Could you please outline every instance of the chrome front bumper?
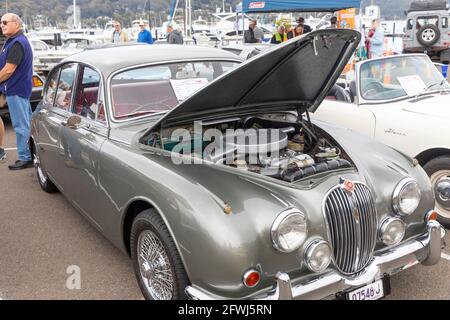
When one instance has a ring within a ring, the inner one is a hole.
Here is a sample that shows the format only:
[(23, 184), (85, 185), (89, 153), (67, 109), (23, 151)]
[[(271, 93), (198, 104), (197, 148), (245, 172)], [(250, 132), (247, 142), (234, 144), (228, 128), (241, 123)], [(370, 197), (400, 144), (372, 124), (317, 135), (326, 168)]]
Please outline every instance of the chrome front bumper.
[[(320, 276), (307, 282), (303, 282), (293, 286), (288, 274), (280, 272), (276, 275), (276, 287), (263, 296), (252, 297), (253, 299), (262, 300), (316, 299), (321, 299), (329, 297), (346, 290), (363, 286), (381, 278), (386, 275), (392, 275), (409, 268), (419, 263), (426, 265), (433, 265), (439, 262), (443, 243), (443, 237), (445, 234), (440, 224), (435, 221), (429, 221), (427, 225), (427, 233), (417, 239), (408, 241), (382, 254), (374, 256), (372, 263), (360, 274), (352, 278), (347, 278), (335, 271)], [(206, 300), (217, 299), (227, 299), (224, 297), (220, 297), (211, 295), (193, 286), (188, 286), (185, 291), (189, 298), (194, 299)]]

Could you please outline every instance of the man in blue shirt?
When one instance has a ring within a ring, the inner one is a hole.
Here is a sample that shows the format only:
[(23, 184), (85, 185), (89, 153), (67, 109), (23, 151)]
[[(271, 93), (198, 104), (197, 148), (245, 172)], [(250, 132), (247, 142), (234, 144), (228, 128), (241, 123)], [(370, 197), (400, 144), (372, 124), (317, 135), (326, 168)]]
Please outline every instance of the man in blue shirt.
[(138, 39), (137, 42), (147, 43), (149, 44), (153, 44), (153, 39), (150, 31), (147, 30), (143, 21), (141, 20), (139, 23), (140, 30), (141, 30), (138, 35)]
[(22, 29), (23, 23), (18, 15), (11, 13), (6, 13), (1, 18), (1, 27), (3, 34), (7, 39), (0, 54), (0, 92), (5, 95), (11, 119), (16, 135), (16, 140), (18, 155), (18, 159), (15, 163), (8, 166), (10, 170), (18, 170), (33, 167), (33, 164), (28, 143), (30, 134), (31, 116), (31, 108), (29, 100), (32, 92), (33, 58), (32, 50), (29, 42), (23, 33)]

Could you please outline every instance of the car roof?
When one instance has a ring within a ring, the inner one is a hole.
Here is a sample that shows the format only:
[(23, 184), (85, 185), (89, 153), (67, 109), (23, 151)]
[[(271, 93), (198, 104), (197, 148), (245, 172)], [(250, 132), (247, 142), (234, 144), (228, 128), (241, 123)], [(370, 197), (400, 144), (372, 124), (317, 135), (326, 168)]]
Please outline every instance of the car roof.
[(88, 64), (97, 68), (106, 76), (117, 70), (137, 65), (142, 65), (152, 63), (167, 62), (181, 60), (194, 60), (199, 59), (203, 60), (214, 59), (220, 59), (238, 61), (236, 60), (244, 61), (233, 53), (213, 48), (197, 46), (163, 44), (165, 45), (146, 45), (146, 46), (135, 44), (137, 45), (110, 47), (112, 48), (103, 48), (92, 50), (86, 50), (68, 57), (63, 61), (74, 61)]

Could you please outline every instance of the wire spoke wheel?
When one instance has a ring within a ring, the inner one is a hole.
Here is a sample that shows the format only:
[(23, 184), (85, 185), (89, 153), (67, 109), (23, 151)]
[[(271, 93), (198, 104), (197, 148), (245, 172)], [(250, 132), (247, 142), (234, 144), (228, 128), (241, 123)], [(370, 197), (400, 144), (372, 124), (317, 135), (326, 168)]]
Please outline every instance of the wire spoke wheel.
[(140, 269), (140, 274), (145, 285), (152, 298), (156, 300), (170, 300), (173, 298), (174, 282), (174, 277), (169, 257), (162, 243), (155, 233), (149, 230), (145, 230), (139, 235), (137, 248), (138, 250), (138, 261)]

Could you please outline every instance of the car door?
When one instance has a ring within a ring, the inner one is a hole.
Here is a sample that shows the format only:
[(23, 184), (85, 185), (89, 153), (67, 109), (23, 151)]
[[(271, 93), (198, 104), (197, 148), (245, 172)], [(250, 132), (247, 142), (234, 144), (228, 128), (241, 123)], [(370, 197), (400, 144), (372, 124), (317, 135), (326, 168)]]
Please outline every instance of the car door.
[(60, 136), (61, 152), (61, 166), (66, 177), (66, 181), (65, 190), (66, 194), (83, 213), (87, 216), (100, 228), (97, 213), (101, 210), (96, 199), (98, 199), (99, 189), (97, 182), (98, 160), (101, 147), (107, 137), (108, 129), (103, 108), (103, 89), (101, 83), (101, 77), (98, 72), (90, 67), (80, 64), (75, 89), (71, 112), (72, 118), (77, 117), (81, 120), (79, 124), (75, 126), (70, 126), (70, 122), (61, 127)]
[(64, 124), (70, 114), (69, 110), (73, 96), (73, 87), (77, 71), (77, 65), (72, 63), (63, 65), (52, 71), (47, 81), (46, 90), (44, 94), (42, 106), (37, 112), (40, 119), (38, 131), (39, 132), (38, 145), (41, 163), (43, 167), (61, 191), (64, 191), (65, 186), (64, 182), (65, 176), (62, 170), (60, 158), (61, 148), (59, 139), (61, 126)]
[(375, 133), (375, 117), (373, 112), (366, 108), (353, 103), (348, 103), (337, 101), (327, 100), (326, 98), (312, 116), (312, 118), (339, 125), (340, 126), (351, 129), (355, 131), (366, 135), (373, 138)]

